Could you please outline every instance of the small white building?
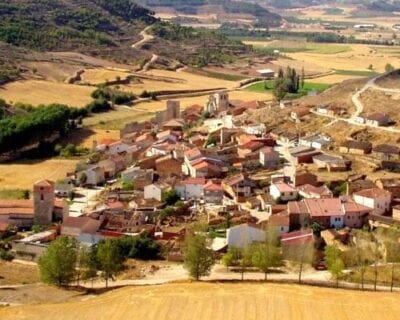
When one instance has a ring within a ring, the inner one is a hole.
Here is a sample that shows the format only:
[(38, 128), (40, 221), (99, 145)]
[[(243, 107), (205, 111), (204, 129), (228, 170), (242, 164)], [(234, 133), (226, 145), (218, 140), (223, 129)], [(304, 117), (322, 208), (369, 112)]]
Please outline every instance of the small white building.
[(296, 200), (298, 197), (298, 191), (293, 187), (285, 183), (281, 182), (277, 182), (270, 185), (270, 194), (274, 199), (275, 200), (279, 199), (283, 201), (289, 201)]
[(280, 154), (271, 147), (265, 147), (260, 150), (259, 155), (259, 161), (262, 166), (270, 169), (277, 168), (279, 164), (280, 158)]
[(94, 186), (105, 182), (105, 172), (103, 167), (99, 166), (94, 166), (82, 171), (81, 171), (77, 173), (77, 180), (83, 184), (86, 185), (94, 185)]
[(363, 190), (353, 193), (353, 198), (355, 202), (368, 208), (373, 209), (373, 214), (381, 215), (389, 211), (391, 207), (392, 196), (390, 192), (379, 188), (372, 188)]
[(264, 123), (258, 123), (260, 124), (255, 124), (244, 126), (241, 127), (246, 134), (260, 136), (266, 133), (266, 127)]
[(271, 79), (275, 77), (275, 71), (271, 69), (259, 69), (261, 70), (257, 70), (257, 72), (260, 76), (264, 78)]
[(196, 199), (197, 200), (203, 197), (204, 195), (204, 187), (206, 183), (206, 179), (204, 178), (187, 178), (187, 179), (180, 182), (175, 188), (178, 194), (180, 195), (181, 199), (188, 200)]
[(144, 187), (144, 199), (154, 199), (161, 202), (162, 200), (163, 193), (171, 188), (168, 184), (160, 183), (154, 183)]
[(153, 180), (154, 176), (154, 170), (152, 169), (148, 169), (146, 170), (139, 167), (137, 167), (133, 166), (133, 167), (128, 168), (122, 172), (121, 173), (121, 180), (124, 182), (130, 182), (138, 178), (140, 178), (144, 176), (149, 175), (150, 179)]
[(265, 241), (266, 234), (264, 230), (255, 227), (248, 224), (242, 224), (229, 228), (227, 231), (227, 241), (228, 247), (232, 247), (241, 248), (245, 247), (255, 242), (261, 242)]

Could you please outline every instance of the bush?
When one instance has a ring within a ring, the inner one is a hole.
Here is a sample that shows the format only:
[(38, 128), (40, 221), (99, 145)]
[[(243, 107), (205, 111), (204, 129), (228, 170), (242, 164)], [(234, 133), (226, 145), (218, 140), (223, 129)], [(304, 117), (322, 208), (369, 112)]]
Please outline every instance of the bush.
[(134, 190), (134, 183), (131, 181), (127, 182), (123, 182), (122, 184), (122, 187), (123, 191), (130, 191)]
[(0, 249), (0, 259), (6, 261), (11, 261), (15, 258), (13, 254), (8, 251), (4, 250), (5, 249)]
[(142, 235), (132, 237), (130, 236), (125, 236), (115, 240), (122, 256), (128, 258), (146, 260), (158, 259), (160, 254), (160, 246), (151, 238), (146, 234), (140, 234)]
[(102, 98), (101, 98), (93, 101), (86, 106), (86, 108), (89, 112), (96, 113), (103, 112), (111, 110), (111, 104), (106, 100)]

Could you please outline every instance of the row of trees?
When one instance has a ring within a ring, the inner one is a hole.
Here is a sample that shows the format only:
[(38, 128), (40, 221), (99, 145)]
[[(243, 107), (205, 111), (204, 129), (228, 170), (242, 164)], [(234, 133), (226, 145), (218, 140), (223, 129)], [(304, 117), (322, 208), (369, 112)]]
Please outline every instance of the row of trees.
[(119, 105), (128, 103), (135, 99), (135, 96), (131, 93), (114, 90), (102, 86), (97, 89), (91, 94), (92, 98), (93, 98), (97, 100), (104, 100), (109, 101), (113, 104)]
[[(325, 246), (324, 253), (326, 266), (338, 288), (340, 280), (349, 280), (360, 284), (361, 289), (365, 289), (365, 283), (372, 283), (376, 291), (379, 275), (384, 275), (393, 291), (394, 284), (397, 278), (397, 268), (400, 261), (400, 244), (398, 240), (400, 236), (400, 231), (395, 229), (378, 229), (375, 233), (362, 230), (354, 230), (353, 240), (348, 250), (341, 250), (337, 244)], [(316, 244), (312, 241), (303, 241), (285, 248), (284, 255), (276, 233), (267, 230), (265, 241), (240, 248), (231, 247), (222, 258), (222, 263), (227, 267), (233, 267), (240, 271), (243, 281), (245, 272), (251, 268), (256, 268), (265, 273), (265, 280), (268, 280), (268, 273), (275, 268), (282, 266), (284, 259), (297, 270), (299, 283), (301, 283), (304, 270), (307, 265), (317, 263)], [(185, 248), (185, 265), (192, 277), (197, 280), (201, 277), (209, 275), (211, 269), (215, 262), (213, 252), (209, 248), (209, 239), (203, 234), (195, 234), (188, 238)], [(352, 272), (344, 274), (346, 269)]]
[(89, 248), (80, 246), (76, 240), (68, 237), (60, 237), (53, 241), (46, 252), (39, 260), (39, 265), (41, 277), (44, 282), (50, 284), (54, 284), (58, 286), (67, 286), (76, 279), (79, 286), (79, 280), (88, 280), (96, 278), (100, 276), (105, 280), (107, 288), (109, 279), (113, 279), (123, 268), (124, 261), (128, 258), (133, 258), (146, 260), (159, 258), (160, 248), (148, 235), (144, 234), (136, 237), (124, 237), (116, 239), (107, 239)]
[(305, 76), (303, 68), (300, 76), (295, 69), (288, 66), (285, 72), (282, 68), (279, 69), (277, 78), (273, 81), (273, 94), (277, 101), (281, 101), (287, 94), (294, 94), (298, 93), (300, 89), (304, 87), (305, 81)]
[(0, 121), (0, 151), (15, 150), (31, 142), (33, 137), (45, 137), (54, 132), (65, 132), (68, 128), (69, 120), (71, 116), (70, 110), (67, 106), (54, 104), (53, 105), (40, 107), (29, 113), (24, 115), (17, 115), (5, 118)]

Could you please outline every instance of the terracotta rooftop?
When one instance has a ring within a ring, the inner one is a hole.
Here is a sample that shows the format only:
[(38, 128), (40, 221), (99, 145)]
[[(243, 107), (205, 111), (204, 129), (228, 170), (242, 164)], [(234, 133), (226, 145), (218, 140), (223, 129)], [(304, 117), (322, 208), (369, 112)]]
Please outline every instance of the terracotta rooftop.
[(365, 189), (354, 193), (354, 195), (369, 198), (370, 198), (391, 197), (391, 193), (388, 191), (382, 189), (376, 188), (373, 188), (369, 189)]

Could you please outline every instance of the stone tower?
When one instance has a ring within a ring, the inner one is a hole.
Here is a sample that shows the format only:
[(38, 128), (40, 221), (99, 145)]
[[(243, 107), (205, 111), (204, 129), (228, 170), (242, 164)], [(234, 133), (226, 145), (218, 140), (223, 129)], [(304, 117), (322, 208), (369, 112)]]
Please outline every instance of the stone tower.
[(220, 111), (227, 110), (229, 106), (229, 96), (228, 92), (224, 91), (223, 91), (215, 94), (218, 111)]
[(34, 210), (34, 223), (40, 225), (44, 225), (51, 224), (53, 219), (54, 206), (55, 200), (55, 186), (54, 182), (46, 180), (35, 182), (33, 190)]
[(208, 112), (211, 114), (222, 111), (227, 110), (229, 106), (229, 96), (228, 92), (224, 91), (221, 91), (214, 94), (210, 95), (206, 103), (204, 108), (206, 112)]
[(180, 118), (181, 115), (180, 110), (180, 101), (173, 100), (169, 100), (167, 101), (166, 112), (166, 121), (168, 121), (172, 119), (175, 119)]

